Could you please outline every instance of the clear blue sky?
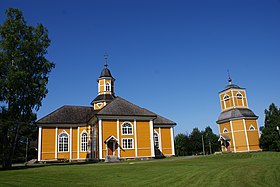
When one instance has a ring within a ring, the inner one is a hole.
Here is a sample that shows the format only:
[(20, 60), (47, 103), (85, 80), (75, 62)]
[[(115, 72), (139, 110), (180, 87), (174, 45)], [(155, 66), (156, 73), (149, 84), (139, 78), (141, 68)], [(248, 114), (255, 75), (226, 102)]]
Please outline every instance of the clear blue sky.
[(10, 7), (16, 7), (22, 10), (28, 23), (34, 25), (40, 22), (49, 29), (49, 36), (52, 41), (49, 51), (48, 58), (56, 64), (56, 68), (51, 72), (48, 87), (49, 93), (38, 113), (39, 118), (64, 105), (76, 105), (89, 106), (91, 101), (97, 94), (97, 79), (103, 67), (104, 61), (103, 56), (106, 51), (109, 55), (109, 68), (116, 79), (116, 94), (136, 104), (166, 117), (176, 122), (175, 134), (191, 132), (194, 127), (202, 129), (209, 125), (218, 134), (218, 129), (215, 122), (221, 112), (218, 94), (227, 84), (227, 68), (231, 73), (233, 83), (246, 88), (249, 106), (259, 117), (259, 125), (263, 125), (264, 117), (264, 110), (274, 101), (279, 107), (280, 87), (279, 79), (280, 61), (280, 0), (185, 0), (156, 1), (148, 0), (87, 0), (48, 1), (24, 0), (0, 0), (0, 23), (5, 19), (4, 10)]

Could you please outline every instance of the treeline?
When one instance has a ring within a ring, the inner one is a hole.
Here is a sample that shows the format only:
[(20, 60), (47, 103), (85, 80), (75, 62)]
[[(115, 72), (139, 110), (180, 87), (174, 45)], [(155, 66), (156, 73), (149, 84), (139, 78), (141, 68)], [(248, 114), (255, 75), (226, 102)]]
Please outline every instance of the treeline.
[[(176, 136), (175, 139), (175, 147), (176, 155), (179, 156), (193, 155), (204, 154), (211, 154), (213, 153), (221, 150), (221, 145), (219, 141), (218, 143), (219, 136), (213, 133), (212, 129), (208, 126), (207, 126), (204, 131), (201, 131), (197, 128), (193, 128), (192, 132), (190, 134), (186, 133), (186, 134), (181, 133)], [(204, 153), (203, 150), (203, 146), (204, 148)]]

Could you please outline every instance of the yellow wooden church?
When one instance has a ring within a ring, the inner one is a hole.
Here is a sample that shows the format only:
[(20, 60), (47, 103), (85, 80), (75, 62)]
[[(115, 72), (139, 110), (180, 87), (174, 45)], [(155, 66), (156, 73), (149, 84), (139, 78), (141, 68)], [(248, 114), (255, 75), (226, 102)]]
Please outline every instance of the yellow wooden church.
[(175, 155), (174, 146), (174, 127), (176, 123), (144, 108), (138, 106), (120, 97), (115, 96), (114, 89), (114, 84), (115, 80), (108, 68), (106, 63), (98, 80), (98, 96), (91, 102), (91, 106), (63, 106), (37, 121), (39, 129), (38, 142), (38, 161), (57, 160), (63, 159), (70, 160), (88, 160), (93, 159), (100, 160), (104, 160), (111, 157), (116, 157), (120, 159), (133, 158), (150, 158), (160, 156), (170, 156)]
[(254, 113), (253, 111), (249, 109), (245, 89), (233, 84), (231, 79), (229, 76), (229, 83), (223, 91), (219, 92), (220, 103), (222, 112), (217, 121), (218, 126), (219, 124), (220, 137), (219, 141), (221, 141), (222, 147), (222, 152), (239, 152), (260, 151), (259, 142), (259, 130), (257, 121), (258, 117)]

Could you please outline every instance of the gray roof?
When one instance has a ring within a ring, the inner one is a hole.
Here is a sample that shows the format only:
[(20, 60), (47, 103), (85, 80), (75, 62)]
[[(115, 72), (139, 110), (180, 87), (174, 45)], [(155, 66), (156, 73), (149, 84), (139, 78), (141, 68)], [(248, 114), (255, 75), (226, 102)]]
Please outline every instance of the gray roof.
[(107, 63), (104, 67), (104, 69), (103, 69), (99, 78), (108, 77), (112, 78), (113, 80), (113, 78), (110, 71), (107, 67)]
[(92, 106), (94, 102), (103, 101), (111, 101), (116, 97), (114, 95), (110, 94), (103, 94), (99, 95), (91, 102)]
[(219, 93), (223, 92), (230, 89), (244, 89), (246, 88), (242, 88), (234, 84), (230, 84), (228, 85), (221, 91)]
[(42, 118), (37, 121), (37, 124), (69, 124), (86, 123), (95, 115), (97, 111), (95, 111), (94, 112), (93, 107), (75, 106), (62, 106), (62, 107), (58, 109), (53, 112)]
[(227, 111), (222, 112), (219, 117), (217, 121), (218, 124), (224, 122), (234, 119), (256, 119), (259, 117), (255, 115), (250, 109), (244, 108), (245, 109), (241, 108), (235, 108)]
[(37, 121), (37, 124), (73, 124), (86, 123), (92, 118), (97, 115), (102, 116), (139, 116), (155, 118), (154, 123), (156, 125), (176, 125), (176, 123), (168, 119), (154, 113), (144, 108), (142, 108), (120, 97), (116, 97), (113, 101), (100, 110), (94, 110), (93, 107), (75, 106), (64, 106), (58, 109)]
[(158, 117), (154, 120), (154, 124), (157, 125), (176, 125), (176, 123), (170, 120), (159, 115), (156, 116)]
[(142, 108), (120, 97), (116, 97), (112, 102), (107, 105), (101, 110), (96, 114), (98, 115), (117, 116), (145, 116), (156, 117), (156, 114), (144, 108)]

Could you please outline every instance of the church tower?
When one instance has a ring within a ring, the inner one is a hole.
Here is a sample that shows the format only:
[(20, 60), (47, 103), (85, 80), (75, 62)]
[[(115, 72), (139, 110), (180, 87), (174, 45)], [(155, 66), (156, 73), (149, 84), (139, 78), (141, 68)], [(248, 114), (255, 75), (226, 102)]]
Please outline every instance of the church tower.
[(257, 122), (258, 116), (255, 115), (252, 110), (249, 109), (245, 89), (233, 84), (231, 79), (229, 76), (228, 84), (219, 94), (221, 109), (222, 111), (217, 121), (219, 127), (220, 135), (220, 139), (222, 146), (222, 152), (230, 152), (228, 151), (236, 152), (242, 152), (257, 151), (261, 150), (259, 146), (259, 137), (258, 124)]
[(94, 110), (100, 110), (115, 98), (114, 89), (114, 82), (115, 80), (111, 74), (110, 70), (108, 68), (107, 59), (107, 55), (105, 55), (105, 64), (100, 76), (97, 80), (98, 84), (98, 95), (91, 103), (93, 106)]

